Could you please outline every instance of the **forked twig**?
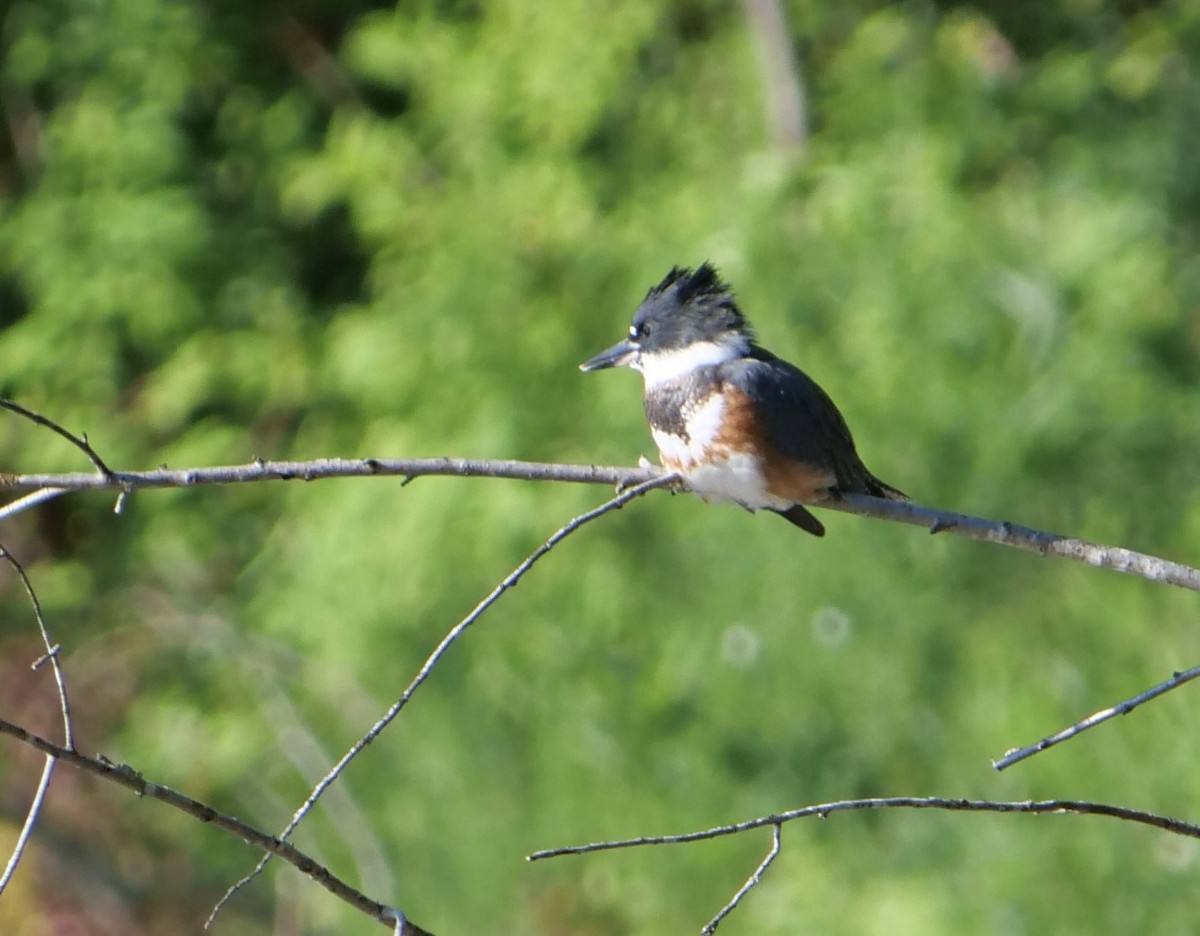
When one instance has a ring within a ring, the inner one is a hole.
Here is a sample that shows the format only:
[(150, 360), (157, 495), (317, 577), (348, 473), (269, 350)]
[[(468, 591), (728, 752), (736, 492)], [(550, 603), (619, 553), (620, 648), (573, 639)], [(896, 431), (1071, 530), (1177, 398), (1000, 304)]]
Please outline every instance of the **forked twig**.
[(1058, 799), (1035, 801), (998, 801), (935, 797), (885, 797), (835, 801), (798, 808), (780, 813), (698, 831), (674, 835), (648, 836), (539, 850), (527, 856), (529, 861), (641, 846), (680, 844), (711, 839), (809, 817), (825, 818), (836, 812), (879, 809), (928, 809), (975, 812), (1047, 814), (1083, 814), (1104, 816), (1151, 826), (1179, 835), (1200, 839), (1200, 825), (1156, 814), (1115, 805), (1088, 801)]
[(773, 827), (773, 838), (770, 850), (751, 875), (721, 910), (701, 930), (702, 936), (711, 936), (716, 930), (725, 917), (735, 909), (750, 890), (759, 884), (763, 875), (779, 854), (781, 845), (781, 825), (777, 823)]
[(702, 931), (707, 936), (759, 880), (778, 853), (780, 829), (783, 823), (809, 817), (825, 818), (836, 812), (881, 809), (933, 809), (951, 811), (1046, 814), (1087, 814), (1104, 816), (1151, 826), (1179, 835), (1200, 839), (1200, 825), (1125, 807), (1102, 803), (1062, 799), (1018, 802), (958, 799), (938, 797), (887, 797), (844, 800), (807, 806), (767, 816), (682, 834), (640, 837), (539, 850), (527, 856), (528, 861), (641, 846), (681, 844), (711, 839), (769, 826), (775, 829), (775, 840), (771, 852), (729, 903)]
[[(155, 799), (183, 812), (202, 822), (213, 825), (233, 834), (259, 849), (269, 851), (294, 867), (344, 901), (373, 919), (390, 926), (395, 924), (397, 911), (371, 899), (343, 881), (314, 859), (291, 844), (261, 831), (236, 818), (164, 785), (146, 780), (142, 774), (127, 765), (114, 763), (102, 757), (90, 757), (50, 741), (4, 719), (0, 719), (0, 734), (11, 736), (53, 758), (124, 787), (141, 796)], [(431, 936), (426, 931), (408, 921), (403, 936)]]
[(23, 417), (38, 425), (49, 429), (68, 441), (80, 450), (95, 467), (100, 476), (106, 479), (113, 479), (113, 473), (90, 444), (86, 435), (78, 436), (54, 421), (13, 401), (0, 398), (0, 407)]
[[(560, 528), (514, 569), (465, 617), (442, 638), (399, 698), (377, 722), (350, 748), (313, 789), (277, 838), (284, 842), (326, 791), (338, 778), (352, 760), (396, 718), (452, 645), (508, 590), (518, 582), (532, 566), (562, 540), (587, 523), (623, 506), (630, 501), (656, 488), (675, 483), (678, 477), (673, 474), (657, 474), (648, 480), (623, 491), (601, 505), (574, 518)], [(267, 865), (272, 855), (269, 851), (249, 873), (230, 887), (214, 907), (205, 925), (210, 926), (219, 912), (233, 895), (257, 877)]]
[[(118, 510), (128, 495), (136, 489), (359, 476), (401, 476), (406, 483), (420, 476), (440, 475), (615, 484), (624, 492), (566, 524), (529, 556), (439, 642), (399, 699), (317, 784), (277, 839), (249, 829), (257, 838), (238, 832), (266, 853), (252, 872), (231, 887), (214, 907), (209, 923), (235, 892), (254, 878), (275, 854), (283, 857), (347, 900), (344, 891), (356, 894), (285, 841), (354, 757), (394, 720), (452, 644), (551, 548), (582, 525), (655, 488), (678, 484), (679, 478), (652, 467), (636, 468), (462, 459), (323, 459), (299, 462), (256, 461), (248, 465), (119, 473), (111, 471), (84, 436), (77, 436), (51, 420), (8, 400), (0, 400), (0, 407), (60, 434), (84, 453), (96, 470), (92, 473), (0, 475), (0, 489), (33, 491), (0, 509), (0, 520), (70, 490), (119, 490)], [(1103, 545), (1013, 524), (860, 495), (850, 495), (814, 506), (924, 527), (931, 533), (946, 532), (1131, 574), (1200, 592), (1200, 569), (1123, 548)], [(1177, 834), (1200, 838), (1200, 825), (1114, 805), (1072, 800), (1005, 802), (925, 797), (893, 797), (837, 801), (678, 836), (649, 837), (538, 851), (529, 860), (641, 845), (683, 843), (772, 825), (774, 831), (773, 848), (735, 896), (703, 930), (709, 935), (758, 882), (779, 853), (782, 823), (803, 817), (856, 809), (909, 808), (965, 811), (1096, 814), (1149, 825)], [(0, 546), (0, 555), (18, 571), (33, 603), (46, 645), (58, 682), (67, 740), (61, 748), (1, 721), (0, 731), (19, 737), (47, 754), (47, 764), (17, 850), (0, 881), (0, 892), (11, 876), (45, 795), (56, 758), (67, 759), (123, 783), (152, 797), (166, 789), (145, 783), (135, 771), (82, 757), (73, 748), (65, 684), (33, 590), (21, 566)], [(1026, 747), (1011, 750), (992, 765), (999, 771), (1200, 676), (1199, 666)], [(394, 924), (398, 933), (423, 934), (395, 908), (386, 908), (359, 895), (374, 919)], [(203, 821), (217, 821), (211, 809), (167, 790), (175, 799), (194, 803)], [(239, 824), (231, 818), (225, 827), (235, 832)]]

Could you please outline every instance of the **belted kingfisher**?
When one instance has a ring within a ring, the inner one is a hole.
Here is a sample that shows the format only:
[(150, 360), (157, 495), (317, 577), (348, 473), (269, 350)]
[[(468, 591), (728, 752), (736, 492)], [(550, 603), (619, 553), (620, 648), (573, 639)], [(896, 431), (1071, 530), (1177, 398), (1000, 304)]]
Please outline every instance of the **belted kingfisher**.
[(675, 267), (649, 293), (636, 311), (627, 338), (580, 365), (584, 372), (625, 365), (643, 373), (645, 410), (663, 467), (681, 473), (689, 489), (706, 500), (734, 502), (749, 510), (770, 509), (810, 533), (822, 537), (826, 528), (803, 505), (857, 492), (894, 500), (907, 500), (906, 494), (874, 477), (859, 458), (849, 429), (831, 398), (805, 373), (758, 345), (752, 329), (713, 266), (706, 262), (697, 269)]

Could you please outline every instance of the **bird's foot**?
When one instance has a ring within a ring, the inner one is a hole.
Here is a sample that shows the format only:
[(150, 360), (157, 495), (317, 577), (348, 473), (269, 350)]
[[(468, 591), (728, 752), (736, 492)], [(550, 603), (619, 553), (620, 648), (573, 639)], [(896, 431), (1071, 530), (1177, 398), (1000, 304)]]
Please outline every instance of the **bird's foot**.
[[(649, 471), (661, 474), (670, 473), (674, 471), (678, 473), (678, 469), (673, 469), (668, 467), (651, 461), (642, 454), (638, 461), (638, 468), (644, 471)], [(679, 493), (687, 490), (687, 484), (681, 473), (677, 478), (666, 487), (672, 493)]]

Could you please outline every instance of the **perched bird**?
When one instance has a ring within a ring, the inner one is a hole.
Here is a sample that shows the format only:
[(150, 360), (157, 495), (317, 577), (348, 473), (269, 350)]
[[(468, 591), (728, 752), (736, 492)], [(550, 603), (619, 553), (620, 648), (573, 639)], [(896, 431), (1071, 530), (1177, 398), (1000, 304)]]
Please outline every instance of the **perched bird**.
[(682, 474), (689, 489), (706, 500), (734, 502), (752, 511), (770, 509), (813, 535), (824, 536), (825, 528), (803, 505), (857, 492), (894, 500), (908, 500), (902, 492), (878, 479), (863, 465), (843, 417), (828, 395), (804, 372), (759, 346), (731, 291), (710, 263), (694, 269), (675, 267), (647, 295), (633, 317), (628, 337), (579, 366), (585, 372), (626, 365), (642, 373), (645, 386), (644, 407), (663, 467)]

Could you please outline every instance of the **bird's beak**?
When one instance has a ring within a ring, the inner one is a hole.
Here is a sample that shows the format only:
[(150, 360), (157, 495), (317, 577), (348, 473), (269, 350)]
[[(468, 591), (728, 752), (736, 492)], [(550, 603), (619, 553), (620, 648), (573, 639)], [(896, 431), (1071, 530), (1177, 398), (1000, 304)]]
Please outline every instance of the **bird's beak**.
[(635, 360), (639, 349), (632, 341), (626, 339), (598, 354), (580, 365), (580, 371), (589, 372), (619, 366), (628, 366)]

